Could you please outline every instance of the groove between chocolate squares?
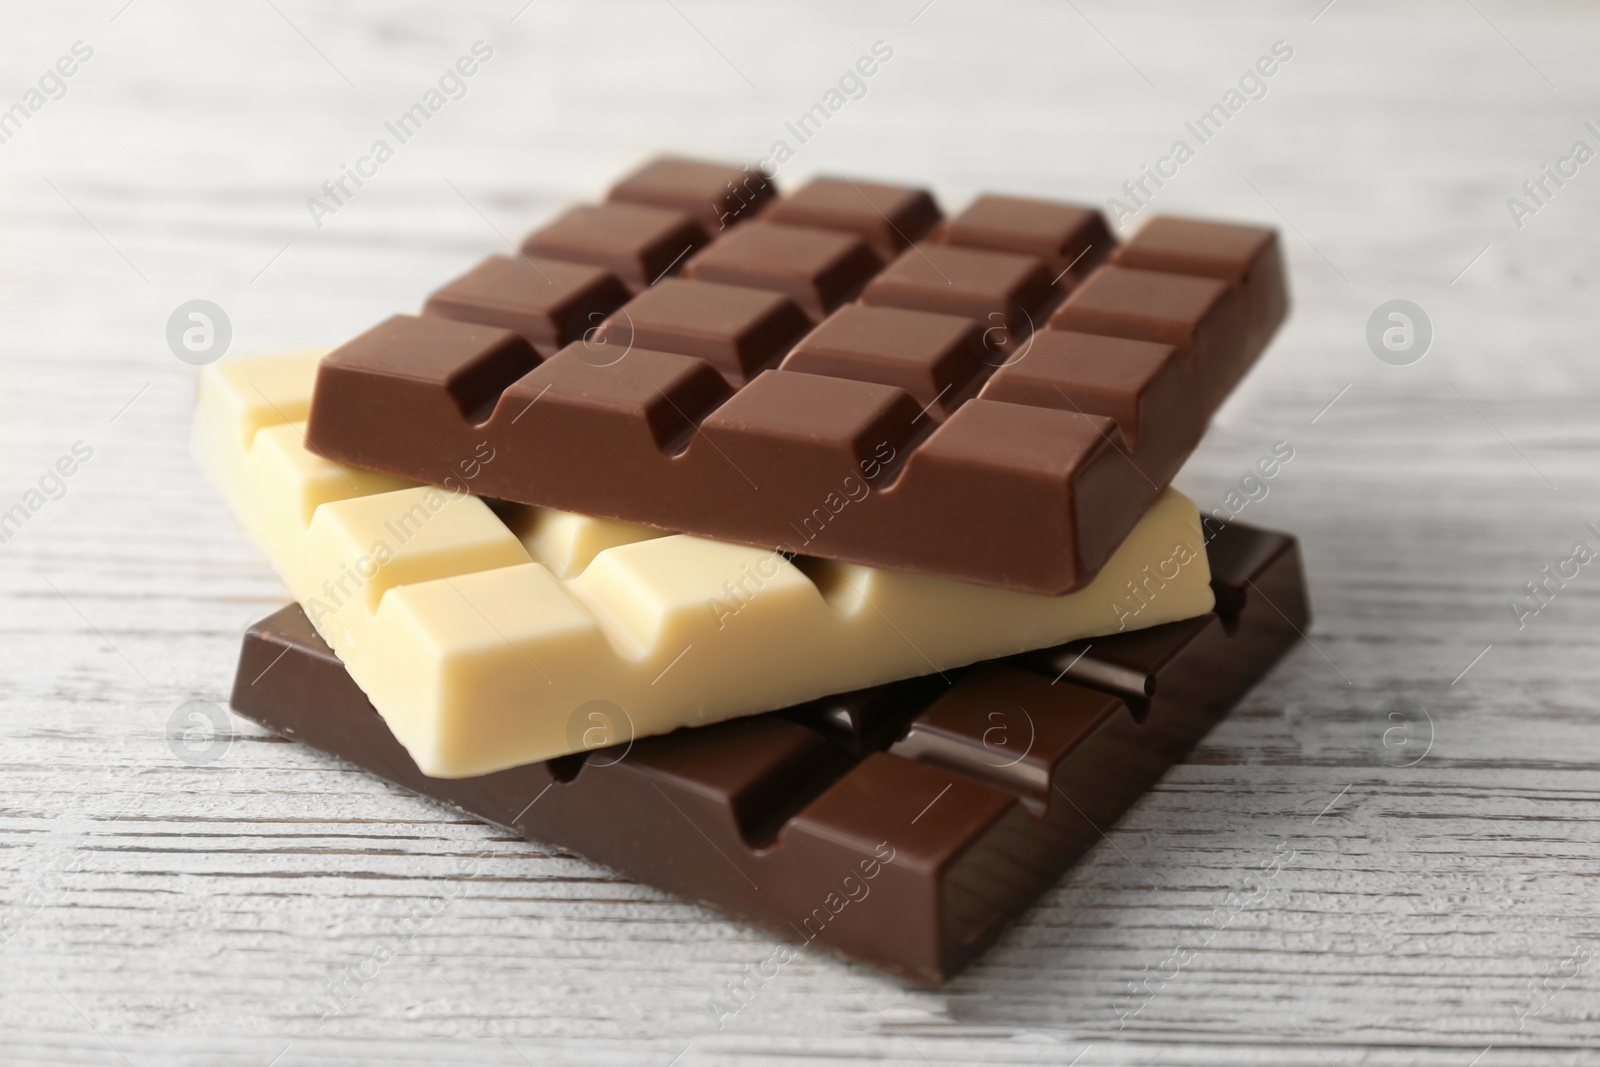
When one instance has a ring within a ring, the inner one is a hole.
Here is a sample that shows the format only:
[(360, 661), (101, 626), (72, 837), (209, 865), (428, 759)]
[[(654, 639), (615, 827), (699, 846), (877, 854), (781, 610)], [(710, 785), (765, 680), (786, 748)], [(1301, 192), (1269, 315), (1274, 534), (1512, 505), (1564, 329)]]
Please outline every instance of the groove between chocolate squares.
[[(750, 356), (648, 333), (652, 342), (699, 354), (671, 354), (628, 343), (642, 333), (628, 309), (659, 297), (647, 291), (601, 324), (598, 336), (556, 349), (461, 326), (399, 318), (346, 346), (325, 364), (308, 432), (309, 446), (329, 458), (438, 483), (449, 442), (482, 432), (515, 461), (498, 467), (484, 493), (751, 544), (794, 548), (796, 532), (809, 533), (804, 552), (1043, 594), (1069, 592), (1091, 577), (1198, 441), (1210, 414), (1263, 347), (1285, 310), (1275, 242), (1256, 239), (1250, 271), (1224, 279), (1217, 264), (1125, 247), (1104, 253), (1114, 263), (1071, 276), (1045, 303), (1060, 303), (1052, 328), (1008, 334), (1016, 349), (999, 369), (967, 354), (965, 384), (949, 383), (954, 410), (879, 382), (824, 375), (817, 359), (801, 359), (828, 324), (801, 337), (807, 317), (781, 294), (745, 288), (752, 322), (788, 317), (762, 351)], [(1088, 367), (1126, 366), (1106, 345), (1135, 349), (1148, 367), (1116, 404), (1071, 384)], [(1156, 295), (1200, 324), (1191, 334), (1128, 311), (1144, 292)], [(830, 519), (817, 505), (846, 481), (866, 496), (839, 517), (797, 532), (800, 518)], [(431, 336), (439, 350), (395, 374), (393, 347), (410, 334)], [(657, 287), (711, 291), (721, 284), (670, 279)], [(814, 419), (779, 418), (805, 399), (817, 407)], [(763, 220), (805, 193), (765, 202)], [(939, 244), (902, 255), (950, 255), (953, 246)], [(456, 318), (474, 312), (440, 307), (438, 293), (429, 311)]]
[[(242, 657), (233, 702), (242, 715), (531, 838), (565, 847), (634, 877), (773, 930), (931, 985), (960, 970), (1258, 679), (1308, 622), (1298, 558), (1292, 538), (1231, 526), (1212, 545), (1219, 602), (1237, 604), (1231, 628), (1212, 615), (1136, 634), (1099, 638), (1091, 649), (1058, 648), (1020, 660), (979, 665), (953, 675), (948, 687), (934, 678), (898, 683), (761, 716), (639, 741), (619, 755), (610, 749), (470, 779), (440, 780), (420, 775), (296, 607), (253, 627)], [(876, 852), (894, 875), (875, 886), (899, 902), (890, 915), (871, 909), (871, 923), (833, 910), (811, 913), (836, 878)], [(1081, 682), (1107, 663), (1144, 671), (1149, 705), (1137, 724), (1120, 695)], [(1071, 654), (1073, 666), (1057, 674), (1055, 663)]]
[(486, 472), (504, 460), (487, 446), (464, 451), (448, 493), (314, 456), (303, 448), (303, 424), (289, 421), (309, 408), (317, 352), (220, 363), (203, 374), (195, 424), (195, 455), (417, 762), (430, 775), (471, 775), (581, 749), (569, 728), (582, 703), (603, 697), (629, 709), (642, 735), (780, 707), (809, 698), (1068, 640), (1192, 617), (1211, 609), (1200, 525), (1192, 502), (1168, 489), (1093, 583), (1069, 598), (1048, 598), (817, 559), (794, 565), (779, 550), (755, 549), (547, 509), (486, 503), (475, 495)]

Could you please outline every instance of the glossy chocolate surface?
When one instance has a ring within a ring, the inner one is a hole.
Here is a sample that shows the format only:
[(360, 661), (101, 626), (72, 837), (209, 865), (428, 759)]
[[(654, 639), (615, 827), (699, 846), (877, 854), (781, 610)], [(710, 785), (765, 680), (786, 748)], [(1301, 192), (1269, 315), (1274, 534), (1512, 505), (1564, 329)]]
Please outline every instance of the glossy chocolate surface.
[(709, 234), (717, 234), (731, 225), (754, 218), (761, 208), (776, 196), (776, 187), (757, 169), (664, 155), (649, 162), (614, 185), (608, 192), (608, 201), (638, 203), (686, 212)]
[(1093, 208), (1046, 200), (988, 194), (981, 196), (942, 227), (938, 239), (948, 244), (1037, 256), (1043, 260), (1053, 281), (1070, 286), (1092, 272), (1117, 246), (1101, 214)]
[(862, 236), (886, 263), (914, 242), (922, 239), (939, 220), (940, 210), (930, 194), (925, 190), (855, 179), (825, 177), (814, 179), (791, 195), (773, 201), (764, 208), (762, 217), (776, 222), (850, 232)]
[[(1281, 258), (1271, 230), (1156, 218), (1119, 248), (1096, 213), (1068, 204), (988, 195), (931, 232), (939, 210), (920, 189), (824, 178), (783, 199), (736, 167), (659, 160), (618, 184), (606, 204), (574, 209), (528, 239), (524, 265), (491, 260), (434, 294), (423, 317), (397, 316), (334, 351), (322, 364), (308, 427), (307, 446), (328, 458), (437, 484), (482, 442), (496, 450), (475, 488), (485, 495), (767, 547), (1046, 595), (1071, 592), (1092, 578), (1197, 444), (1214, 411), (1256, 359), (1286, 312)], [(548, 306), (555, 294), (509, 278), (551, 258), (604, 267), (636, 296), (595, 325), (603, 302), (587, 295), (565, 319)], [(426, 320), (440, 316), (510, 331), (495, 346), (529, 345), (532, 354), (483, 363), (484, 336), (471, 326), (440, 330)], [(848, 497), (848, 515), (800, 538), (801, 520)], [(721, 229), (709, 230), (689, 209), (715, 195)], [(552, 354), (551, 335), (573, 341)]]
[(762, 221), (744, 224), (692, 257), (683, 269), (683, 277), (785, 293), (817, 322), (848, 299), (853, 298), (880, 269), (883, 263), (861, 238), (845, 232)]
[(423, 777), (297, 607), (286, 608), (251, 628), (245, 640), (232, 700), (234, 710), (266, 727), (527, 838), (566, 848), (628, 876), (776, 933), (932, 986), (965, 968), (1263, 676), (1310, 622), (1295, 539), (1235, 524), (1214, 532), (1208, 548), (1219, 610), (1197, 619), (1131, 632), (811, 702), (799, 707), (627, 743), (625, 712), (607, 705), (573, 726), (610, 746), (476, 778), (446, 780)]
[(574, 207), (524, 240), (520, 251), (526, 256), (577, 262), (605, 268), (636, 292), (677, 269), (688, 255), (709, 242), (703, 227), (682, 211), (631, 203), (608, 203)]
[(423, 314), (510, 330), (522, 336), (546, 357), (568, 344), (580, 340), (629, 300), (629, 292), (614, 275), (599, 267), (531, 257), (491, 256), (462, 276), (430, 295)]

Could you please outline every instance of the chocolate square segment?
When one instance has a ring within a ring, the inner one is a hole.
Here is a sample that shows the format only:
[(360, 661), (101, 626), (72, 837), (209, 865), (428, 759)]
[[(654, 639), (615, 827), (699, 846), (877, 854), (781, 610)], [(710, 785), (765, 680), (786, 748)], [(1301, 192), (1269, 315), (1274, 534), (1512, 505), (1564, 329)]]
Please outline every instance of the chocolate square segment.
[(1215, 279), (1112, 267), (1101, 270), (1069, 298), (1048, 322), (1052, 328), (1159, 342), (1176, 346), (1186, 352), (1191, 351), (1197, 330), (1220, 313), (1228, 287)]
[[(962, 405), (926, 439), (910, 460), (906, 481), (916, 475), (937, 477), (951, 498), (983, 515), (1015, 514), (1015, 501), (1030, 499), (1049, 487), (1066, 487), (1091, 475), (1098, 455), (1111, 447), (1105, 435), (1114, 425), (1107, 419), (1039, 407), (995, 402), (977, 397)], [(1027, 552), (1048, 535), (1036, 526), (997, 523), (964, 532), (965, 538), (1000, 537), (1009, 540), (1012, 552)], [(1077, 500), (1072, 508), (1082, 509), (1088, 501)]]
[(708, 242), (705, 230), (689, 216), (681, 211), (626, 203), (577, 206), (525, 239), (521, 251), (526, 255), (591, 264), (611, 271), (634, 290), (641, 289), (665, 274), (678, 269), (694, 251)]
[(1229, 225), (1196, 220), (1158, 216), (1147, 223), (1117, 252), (1116, 263), (1126, 267), (1206, 276), (1234, 283), (1241, 281), (1245, 274), (1276, 240), (1272, 230), (1258, 227)]
[(931, 195), (925, 190), (889, 184), (837, 178), (817, 178), (791, 195), (771, 202), (762, 212), (762, 217), (771, 221), (851, 232), (860, 235), (886, 261), (891, 260), (912, 243), (922, 239), (942, 216)]
[(773, 485), (780, 470), (791, 465), (795, 456), (805, 456), (810, 473), (802, 497), (816, 500), (837, 489), (842, 475), (859, 475), (886, 446), (890, 456), (904, 450), (915, 429), (917, 406), (904, 392), (880, 385), (774, 369), (761, 375), (702, 421), (701, 431), (729, 456), (737, 457), (740, 468), (755, 485)]
[[(487, 419), (504, 390), (539, 364), (539, 356), (523, 338), (507, 330), (431, 317), (395, 315), (329, 353), (320, 364), (307, 430), (316, 432), (322, 445), (365, 460), (371, 434), (367, 432), (371, 424), (396, 423), (404, 427), (451, 426), (461, 419), (477, 424)], [(417, 448), (426, 454), (426, 441), (419, 441)]]
[(653, 160), (618, 182), (608, 193), (608, 200), (657, 206), (688, 212), (709, 235), (715, 234), (733, 224), (753, 218), (761, 206), (776, 196), (776, 188), (758, 169), (666, 156)]
[(683, 269), (683, 277), (782, 292), (792, 297), (816, 322), (859, 291), (883, 264), (860, 237), (844, 233), (758, 221), (738, 227), (695, 255)]
[(1264, 346), (1288, 309), (1279, 242), (1270, 229), (1167, 217), (1151, 218), (1114, 256), (1113, 262), (1124, 267), (1204, 276), (1222, 280), (1240, 290), (1246, 348), (1253, 351)]
[(1055, 773), (1074, 750), (1114, 716), (1128, 715), (1124, 702), (1116, 696), (1076, 686), (1059, 687), (1044, 675), (992, 661), (975, 666), (913, 721), (905, 736), (890, 747), (893, 754), (967, 775), (1013, 793), (1040, 819), (1057, 800), (1051, 796)]
[(620, 440), (648, 433), (648, 446), (658, 451), (678, 452), (693, 432), (697, 420), (728, 397), (730, 390), (720, 375), (702, 360), (639, 348), (629, 350), (575, 342), (548, 360), (507, 391), (514, 411), (521, 411), (535, 402), (546, 405), (545, 412), (578, 425), (587, 422), (604, 427), (603, 433)]
[(987, 331), (986, 342), (997, 354), (994, 364), (1005, 361), (1003, 353), (1043, 321), (1041, 317), (1053, 293), (1049, 277), (1037, 257), (924, 243), (906, 250), (867, 286), (861, 297), (862, 303), (959, 315), (979, 320)]
[(556, 261), (498, 256), (490, 256), (465, 274), (432, 293), (423, 308), (424, 315), (513, 330), (547, 356), (599, 324), (630, 298), (627, 290), (618, 279), (602, 268)]
[(1108, 266), (1101, 269), (1071, 295), (1050, 320), (1050, 328), (1171, 344), (1188, 358), (1188, 371), (1200, 382), (1207, 382), (1204, 403), (1216, 403), (1227, 393), (1252, 354), (1246, 350), (1240, 303), (1235, 291), (1222, 281), (1209, 278)]
[(708, 282), (673, 278), (662, 281), (637, 296), (603, 324), (594, 339), (609, 345), (629, 346), (698, 357), (710, 362), (730, 384), (738, 387), (775, 362), (809, 329), (810, 323), (799, 307), (784, 294)]
[(1055, 330), (1043, 330), (1030, 337), (1020, 358), (996, 371), (982, 390), (982, 398), (1106, 416), (1116, 420), (1129, 451), (1145, 451), (1147, 431), (1171, 446), (1178, 443), (1168, 431), (1197, 432), (1189, 391), (1190, 379), (1173, 345)]
[(1071, 288), (1109, 255), (1116, 243), (1098, 210), (1054, 201), (984, 194), (975, 200), (967, 209), (944, 225), (940, 239), (954, 245), (1033, 255), (1042, 258), (1053, 280), (1067, 272), (1058, 282)]
[(851, 304), (839, 309), (810, 334), (785, 358), (781, 369), (885, 384), (906, 390), (931, 417), (939, 419), (970, 393), (974, 381), (987, 371), (982, 326), (968, 318), (898, 308)]

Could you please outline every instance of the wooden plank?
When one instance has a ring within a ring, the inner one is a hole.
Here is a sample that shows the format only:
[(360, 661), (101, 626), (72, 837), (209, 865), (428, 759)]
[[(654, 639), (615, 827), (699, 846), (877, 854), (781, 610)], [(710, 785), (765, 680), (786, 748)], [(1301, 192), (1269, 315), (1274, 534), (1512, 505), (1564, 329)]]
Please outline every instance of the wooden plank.
[[(1591, 1062), (1599, 1040), (1596, 894), (1600, 576), (1586, 569), (1520, 630), (1507, 601), (1600, 519), (1600, 393), (1594, 385), (1597, 184), (1586, 166), (1517, 230), (1504, 202), (1600, 118), (1591, 20), (1574, 5), (1178, 5), (767, 5), (695, 0), (597, 8), (566, 2), (238, 5), (121, 0), (12, 14), (0, 42), (5, 107), (79, 38), (95, 55), (0, 151), (0, 511), (81, 439), (94, 453), (0, 554), (0, 1063), (818, 1063), (1415, 1063)], [(708, 1003), (773, 952), (771, 939), (552, 851), (524, 845), (233, 721), (224, 755), (198, 767), (173, 755), (168, 723), (186, 701), (225, 698), (241, 630), (285, 595), (186, 456), (194, 372), (166, 350), (165, 319), (180, 302), (203, 296), (228, 310), (235, 354), (341, 340), (423, 294), (656, 148), (757, 156), (880, 38), (895, 55), (778, 174), (784, 184), (822, 170), (929, 182), (950, 210), (979, 188), (1104, 201), (1280, 39), (1295, 55), (1153, 199), (1152, 209), (1268, 221), (1283, 228), (1296, 313), (1179, 480), (1207, 510), (1278, 440), (1296, 455), (1240, 517), (1301, 535), (1318, 618), (1306, 644), (971, 972), (934, 994), (811, 954), (790, 963), (720, 1030)], [(494, 60), (346, 206), (315, 229), (304, 204), (478, 38), (493, 41)], [(1381, 364), (1365, 347), (1367, 315), (1395, 296), (1421, 303), (1437, 330), (1428, 357), (1405, 368)], [(1422, 760), (1382, 747), (1386, 711), (1409, 700)], [(1283, 861), (1258, 898), (1234, 913), (1228, 897), (1275, 855)], [(329, 982), (351, 991), (325, 1019)]]

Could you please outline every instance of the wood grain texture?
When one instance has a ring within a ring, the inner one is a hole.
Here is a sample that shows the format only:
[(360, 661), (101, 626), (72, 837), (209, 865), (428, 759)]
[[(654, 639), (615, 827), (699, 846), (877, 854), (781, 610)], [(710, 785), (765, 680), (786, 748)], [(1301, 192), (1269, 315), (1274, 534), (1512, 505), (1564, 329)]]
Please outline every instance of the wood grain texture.
[[(1600, 1062), (1600, 709), (1600, 570), (1586, 569), (1520, 630), (1506, 602), (1600, 519), (1600, 392), (1595, 377), (1600, 162), (1588, 163), (1517, 230), (1504, 201), (1600, 122), (1599, 23), (1591, 5), (1470, 0), (1231, 3), (737, 3), (727, 0), (397, 2), (124, 0), (0, 6), (0, 108), (81, 39), (95, 54), (0, 152), (0, 511), (81, 439), (94, 455), (0, 553), (0, 1064), (721, 1064), (880, 1063), (1434, 1065)], [(513, 841), (234, 720), (222, 758), (197, 767), (174, 755), (168, 724), (188, 700), (224, 701), (242, 629), (285, 595), (187, 457), (195, 372), (167, 351), (164, 323), (177, 304), (200, 296), (226, 307), (236, 355), (345, 339), (661, 147), (736, 158), (759, 155), (879, 39), (895, 55), (778, 174), (786, 185), (824, 170), (928, 183), (951, 210), (980, 188), (1104, 202), (1280, 39), (1295, 55), (1155, 196), (1152, 209), (1268, 221), (1284, 231), (1295, 314), (1178, 482), (1208, 509), (1279, 439), (1296, 455), (1243, 517), (1302, 537), (1318, 619), (1308, 641), (966, 976), (931, 994), (819, 955), (802, 955), (719, 1029), (708, 1001), (773, 950), (773, 940), (562, 854)], [(352, 201), (316, 229), (306, 202), (479, 38), (495, 57)], [(1421, 303), (1437, 331), (1427, 358), (1407, 368), (1379, 363), (1363, 340), (1368, 314), (1396, 296)], [(1393, 767), (1372, 723), (1409, 700), (1419, 763)], [(1233, 914), (1225, 902), (1274, 851), (1293, 854), (1259, 900)], [(373, 975), (326, 1020), (317, 999), (347, 972)]]

